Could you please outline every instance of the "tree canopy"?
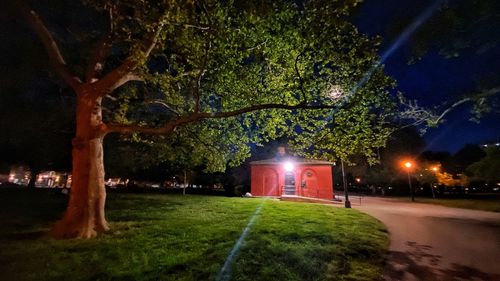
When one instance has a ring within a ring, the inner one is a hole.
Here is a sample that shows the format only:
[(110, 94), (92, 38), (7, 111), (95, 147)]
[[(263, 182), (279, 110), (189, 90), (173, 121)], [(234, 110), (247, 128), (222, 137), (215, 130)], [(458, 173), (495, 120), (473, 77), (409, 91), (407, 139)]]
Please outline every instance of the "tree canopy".
[[(81, 81), (94, 79), (96, 87), (104, 85), (121, 72), (128, 72), (116, 85), (109, 85), (104, 101), (104, 117), (109, 131), (130, 134), (129, 139), (155, 148), (154, 158), (189, 163), (196, 165), (204, 163), (210, 171), (224, 170), (227, 164), (236, 165), (249, 156), (249, 143), (259, 144), (284, 135), (295, 137), (294, 146), (297, 152), (307, 152), (319, 158), (330, 159), (360, 153), (373, 159), (373, 149), (384, 145), (386, 137), (391, 130), (388, 121), (393, 106), (388, 91), (394, 83), (379, 67), (365, 84), (359, 85), (364, 75), (377, 61), (376, 48), (379, 40), (360, 34), (348, 20), (349, 14), (358, 1), (309, 1), (296, 3), (289, 1), (261, 1), (254, 3), (243, 1), (177, 1), (165, 3), (158, 1), (122, 1), (119, 5), (113, 1), (83, 1), (86, 17), (91, 16), (93, 24), (81, 15), (73, 19), (63, 16), (58, 21), (70, 26), (65, 32), (53, 27), (50, 31), (65, 38), (74, 36), (78, 38), (58, 41), (65, 47), (69, 69)], [(61, 10), (47, 11), (39, 4), (34, 5), (40, 7), (41, 18), (53, 19), (50, 13), (60, 14)], [(96, 45), (94, 52), (83, 48), (73, 48), (77, 45), (85, 47)], [(66, 7), (83, 8), (76, 4), (60, 4)], [(103, 62), (92, 62), (98, 58)]]
[(485, 147), (486, 156), (479, 160), (480, 161), (475, 162), (468, 166), (466, 170), (468, 174), (470, 174), (473, 180), (484, 181), (492, 184), (496, 184), (500, 181), (500, 177), (499, 173), (500, 169), (500, 147), (492, 145), (486, 148)]

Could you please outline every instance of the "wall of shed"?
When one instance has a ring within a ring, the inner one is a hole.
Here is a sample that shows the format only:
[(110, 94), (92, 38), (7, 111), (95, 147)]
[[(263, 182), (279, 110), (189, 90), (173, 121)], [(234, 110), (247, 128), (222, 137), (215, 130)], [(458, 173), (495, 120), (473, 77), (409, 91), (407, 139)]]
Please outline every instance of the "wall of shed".
[[(294, 170), (296, 195), (306, 197), (326, 199), (330, 200), (334, 198), (333, 188), (332, 165), (316, 165), (296, 164)], [(278, 164), (271, 164), (267, 165), (252, 165), (251, 170), (251, 193), (255, 196), (282, 196), (284, 185), (284, 176), (285, 172), (283, 166)]]

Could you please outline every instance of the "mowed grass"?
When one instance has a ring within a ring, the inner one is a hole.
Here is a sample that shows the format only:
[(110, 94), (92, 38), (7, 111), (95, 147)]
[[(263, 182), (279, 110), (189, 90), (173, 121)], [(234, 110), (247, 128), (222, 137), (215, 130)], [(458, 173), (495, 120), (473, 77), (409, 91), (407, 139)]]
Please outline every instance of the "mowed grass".
[(232, 266), (229, 280), (380, 280), (384, 254), (388, 243), (388, 235), (382, 224), (372, 218), (357, 211), (324, 205), (276, 201), (268, 199), (150, 194), (108, 194), (107, 215), (112, 227), (112, 232), (90, 240), (54, 240), (46, 235), (51, 223), (63, 213), (67, 198), (57, 193), (44, 191), (0, 190), (0, 280), (211, 280), (215, 280), (229, 253), (258, 207), (263, 204), (260, 214), (256, 218)]
[(471, 209), (488, 211), (495, 212), (500, 212), (500, 197), (495, 198), (477, 199), (450, 198), (448, 199), (417, 198), (417, 202), (435, 204), (455, 208)]

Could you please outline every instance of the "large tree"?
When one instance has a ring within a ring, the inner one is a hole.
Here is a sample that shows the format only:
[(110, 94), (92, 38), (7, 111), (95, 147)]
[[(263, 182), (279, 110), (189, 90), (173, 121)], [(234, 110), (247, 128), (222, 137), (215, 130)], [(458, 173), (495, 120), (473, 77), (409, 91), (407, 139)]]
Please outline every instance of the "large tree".
[[(85, 0), (83, 4), (39, 1), (29, 4), (17, 2), (17, 9), (42, 42), (54, 70), (74, 91), (76, 98), (76, 134), (73, 139), (72, 192), (65, 215), (54, 227), (53, 234), (61, 238), (80, 237), (87, 238), (109, 229), (104, 210), (105, 200), (103, 152), (103, 139), (109, 133), (120, 133), (137, 142), (155, 147), (158, 157), (193, 163), (205, 163), (209, 171), (223, 170), (227, 164), (236, 165), (249, 156), (249, 143), (260, 143), (285, 135), (294, 135), (306, 132), (312, 137), (327, 130), (329, 138), (336, 134), (350, 136), (340, 139), (336, 147), (351, 145), (351, 137), (357, 150), (372, 156), (372, 147), (382, 145), (384, 138), (369, 137), (380, 132), (385, 137), (386, 112), (392, 109), (388, 91), (393, 82), (377, 66), (376, 40), (360, 34), (348, 20), (349, 13), (358, 1), (245, 1), (99, 1)], [(368, 70), (374, 74), (368, 79), (362, 80)], [(63, 40), (73, 35), (74, 40)]]
[(500, 173), (499, 175), (500, 167), (500, 148), (495, 145), (491, 145), (485, 148), (484, 149), (487, 155), (478, 161), (471, 164), (467, 167), (466, 172), (471, 176), (473, 180), (482, 181), (492, 185), (497, 185), (500, 180)]

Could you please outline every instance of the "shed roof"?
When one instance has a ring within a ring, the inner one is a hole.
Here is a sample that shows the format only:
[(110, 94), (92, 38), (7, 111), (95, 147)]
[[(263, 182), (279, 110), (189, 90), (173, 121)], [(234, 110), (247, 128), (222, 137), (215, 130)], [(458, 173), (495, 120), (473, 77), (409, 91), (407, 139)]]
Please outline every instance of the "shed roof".
[(290, 161), (297, 165), (334, 165), (335, 163), (333, 162), (321, 160), (308, 159), (302, 158), (272, 158), (270, 159), (255, 161), (250, 162), (251, 165), (272, 165), (281, 164), (287, 161)]

